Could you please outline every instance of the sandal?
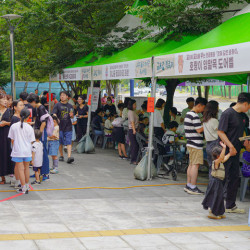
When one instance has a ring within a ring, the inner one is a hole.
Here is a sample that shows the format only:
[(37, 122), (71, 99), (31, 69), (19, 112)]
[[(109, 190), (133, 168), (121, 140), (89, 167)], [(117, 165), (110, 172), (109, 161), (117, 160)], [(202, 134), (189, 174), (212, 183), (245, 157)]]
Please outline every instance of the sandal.
[(2, 182), (1, 180), (0, 185), (2, 185), (6, 184), (6, 179), (4, 178), (2, 178)]

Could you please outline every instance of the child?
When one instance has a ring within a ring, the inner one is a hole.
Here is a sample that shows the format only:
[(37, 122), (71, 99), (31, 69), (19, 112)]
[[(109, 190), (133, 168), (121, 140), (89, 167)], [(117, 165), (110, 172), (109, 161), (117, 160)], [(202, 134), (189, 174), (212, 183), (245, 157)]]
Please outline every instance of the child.
[(29, 164), (32, 159), (32, 144), (35, 140), (34, 132), (32, 127), (27, 123), (31, 112), (27, 109), (23, 109), (20, 114), (21, 121), (14, 124), (10, 127), (8, 136), (11, 140), (13, 146), (11, 154), (12, 160), (16, 165), (18, 172), (21, 184), (21, 188), (17, 189), (17, 193), (24, 193), (28, 194), (29, 186)]
[(52, 157), (53, 165), (51, 169), (50, 168), (50, 173), (55, 174), (59, 173), (58, 172), (58, 159), (59, 141), (59, 121), (57, 117), (56, 116), (52, 116), (54, 122), (54, 126), (53, 135), (49, 137), (48, 138), (48, 155), (50, 155)]
[(104, 130), (105, 134), (105, 136), (111, 136), (112, 132), (113, 125), (112, 127), (113, 116), (111, 113), (109, 116), (108, 114), (106, 121), (105, 120), (105, 125), (103, 126), (105, 126)]
[[(168, 144), (173, 144), (177, 139), (176, 135), (176, 131), (178, 127), (178, 123), (175, 121), (171, 121), (169, 124), (169, 128), (165, 133), (162, 138), (163, 143), (167, 146), (165, 148), (167, 153), (170, 152), (170, 153), (173, 152), (173, 148)], [(181, 160), (183, 157), (183, 153), (181, 151), (177, 150), (175, 151), (176, 155), (177, 161), (181, 161)], [(171, 157), (169, 163), (168, 161), (168, 165), (173, 165), (174, 162), (173, 157)]]
[(220, 142), (221, 147), (219, 146), (215, 146), (212, 151), (212, 160), (213, 158), (212, 167), (211, 178), (210, 178), (208, 187), (206, 193), (205, 197), (202, 203), (202, 204), (205, 210), (209, 209), (209, 213), (208, 218), (213, 219), (220, 219), (225, 218), (224, 212), (225, 214), (225, 212), (223, 192), (223, 181), (225, 177), (225, 169), (223, 163), (227, 161), (230, 157), (230, 153), (229, 153), (225, 156), (226, 149), (226, 145), (222, 142)]
[(35, 181), (34, 181), (30, 184), (34, 185), (41, 184), (42, 179), (42, 175), (40, 180), (40, 178), (41, 170), (43, 162), (43, 145), (41, 141), (40, 140), (42, 136), (42, 132), (40, 130), (36, 129), (35, 130), (35, 137), (36, 141), (32, 144), (32, 160), (33, 170), (35, 173)]

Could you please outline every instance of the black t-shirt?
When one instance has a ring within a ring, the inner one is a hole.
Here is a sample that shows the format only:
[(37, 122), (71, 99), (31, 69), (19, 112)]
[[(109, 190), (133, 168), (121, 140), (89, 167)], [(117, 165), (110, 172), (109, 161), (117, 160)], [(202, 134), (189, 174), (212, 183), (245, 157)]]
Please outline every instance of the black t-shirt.
[(31, 104), (29, 103), (25, 104), (24, 104), (26, 108), (30, 110), (31, 114), (31, 118), (33, 122), (35, 120), (32, 118), (36, 117), (36, 108), (33, 108)]
[(74, 110), (72, 105), (68, 103), (64, 104), (60, 102), (56, 104), (55, 105), (53, 109), (52, 113), (57, 115), (57, 116), (60, 121), (59, 125), (60, 131), (66, 132), (71, 131), (72, 131), (72, 124), (70, 116), (70, 111), (72, 111)]
[(107, 112), (107, 110), (112, 114), (116, 114), (116, 108), (114, 104), (110, 105), (106, 104), (104, 107), (104, 111)]
[(16, 116), (12, 116), (11, 121), (11, 122), (10, 126), (20, 121), (20, 118)]
[(47, 103), (48, 105), (47, 98), (46, 96), (42, 96), (41, 99), (41, 104), (45, 106), (43, 107), (47, 108), (45, 109), (48, 110), (48, 106)]
[(98, 115), (97, 115), (93, 118), (92, 125), (95, 130), (101, 131), (102, 129), (102, 117)]
[[(47, 111), (43, 105), (39, 106), (36, 110), (36, 116), (35, 125), (35, 129), (40, 129), (40, 127), (43, 121), (41, 122), (40, 120), (43, 115), (47, 114)], [(45, 119), (44, 121), (46, 121)]]
[[(79, 106), (76, 108), (76, 112), (77, 112), (79, 116), (80, 116), (84, 115), (83, 116), (87, 115), (87, 113), (89, 109), (87, 105), (83, 105), (85, 106), (81, 109)], [(77, 121), (78, 124), (87, 125), (87, 122), (88, 118), (78, 118)]]
[(245, 125), (245, 121), (243, 118), (242, 114), (237, 112), (232, 108), (228, 108), (227, 110), (223, 112), (220, 119), (219, 124), (218, 130), (223, 131), (224, 131), (227, 136), (229, 140), (233, 145), (239, 154), (239, 152), (242, 146), (241, 142), (239, 141), (239, 137), (242, 137), (243, 135)]

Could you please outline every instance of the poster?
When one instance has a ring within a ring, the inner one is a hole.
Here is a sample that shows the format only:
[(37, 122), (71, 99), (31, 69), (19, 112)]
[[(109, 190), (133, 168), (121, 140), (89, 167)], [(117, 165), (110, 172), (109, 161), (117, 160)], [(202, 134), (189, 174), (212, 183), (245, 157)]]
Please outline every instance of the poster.
[(58, 74), (58, 81), (73, 81), (82, 80), (81, 73), (81, 69), (80, 67), (78, 68), (74, 68), (64, 69), (62, 74)]
[(168, 55), (164, 56), (157, 57), (156, 56), (154, 65), (155, 67), (155, 72), (156, 76), (160, 76), (173, 75), (175, 74), (175, 55)]
[(234, 84), (227, 82), (223, 81), (214, 79), (208, 79), (205, 81), (199, 81), (197, 82), (187, 81), (180, 84), (177, 86), (193, 86), (191, 87), (196, 86), (225, 86), (236, 85), (238, 84)]
[(102, 70), (103, 66), (101, 65), (99, 66), (93, 66), (93, 80), (102, 80)]
[(89, 66), (87, 67), (82, 67), (81, 70), (81, 80), (91, 80), (91, 67)]
[(135, 68), (135, 78), (139, 78), (152, 77), (152, 65), (151, 58), (145, 58), (147, 59), (138, 60), (136, 61)]
[[(91, 112), (95, 112), (97, 110), (98, 106), (99, 98), (100, 88), (96, 87), (93, 87), (91, 98)], [(88, 91), (87, 100), (89, 100), (90, 90), (91, 89), (89, 86)]]

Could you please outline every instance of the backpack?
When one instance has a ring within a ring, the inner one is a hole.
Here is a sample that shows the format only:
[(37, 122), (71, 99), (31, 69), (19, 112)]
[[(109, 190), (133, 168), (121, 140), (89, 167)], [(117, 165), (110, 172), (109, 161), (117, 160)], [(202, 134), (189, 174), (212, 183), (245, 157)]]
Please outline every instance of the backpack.
[(46, 120), (46, 128), (47, 136), (51, 136), (53, 135), (54, 127), (54, 123), (53, 119), (48, 112), (45, 115), (41, 116), (40, 120), (41, 122), (45, 120)]

